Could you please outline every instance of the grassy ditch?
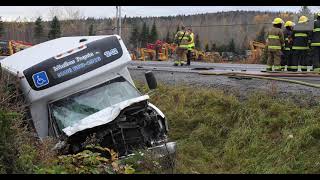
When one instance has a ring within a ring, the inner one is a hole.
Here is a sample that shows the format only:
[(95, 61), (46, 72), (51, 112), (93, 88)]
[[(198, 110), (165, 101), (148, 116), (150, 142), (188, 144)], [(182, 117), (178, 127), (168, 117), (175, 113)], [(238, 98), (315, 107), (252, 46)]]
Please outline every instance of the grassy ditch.
[[(178, 149), (175, 173), (320, 173), (319, 151), (320, 147), (320, 105), (318, 101), (305, 96), (285, 97), (279, 97), (275, 91), (270, 91), (263, 93), (254, 93), (244, 100), (240, 100), (236, 96), (214, 89), (196, 88), (181, 86), (168, 86), (162, 84), (151, 97), (151, 102), (160, 108), (166, 116), (169, 122), (169, 138), (178, 142)], [(94, 152), (87, 150), (78, 154), (62, 156), (51, 150), (57, 141), (53, 139), (47, 139), (41, 142), (35, 137), (28, 127), (23, 100), (19, 94), (2, 82), (0, 87), (0, 173), (70, 173), (74, 174), (83, 173), (164, 173), (153, 158), (139, 155), (125, 160), (119, 160), (112, 150), (102, 149), (113, 154), (111, 159), (107, 159)], [(137, 86), (143, 93), (148, 91), (146, 85), (138, 82)]]
[[(286, 97), (280, 97), (273, 91), (251, 94), (245, 101), (240, 101), (235, 96), (225, 94), (221, 91), (210, 89), (193, 88), (180, 86), (179, 87), (160, 85), (156, 93), (151, 96), (151, 102), (159, 107), (164, 113), (168, 119), (170, 132), (169, 137), (178, 142), (177, 165), (175, 172), (178, 173), (320, 173), (320, 160), (319, 156), (320, 142), (320, 104), (314, 102), (319, 102), (304, 96)], [(146, 85), (138, 82), (138, 87), (144, 92), (148, 91)]]

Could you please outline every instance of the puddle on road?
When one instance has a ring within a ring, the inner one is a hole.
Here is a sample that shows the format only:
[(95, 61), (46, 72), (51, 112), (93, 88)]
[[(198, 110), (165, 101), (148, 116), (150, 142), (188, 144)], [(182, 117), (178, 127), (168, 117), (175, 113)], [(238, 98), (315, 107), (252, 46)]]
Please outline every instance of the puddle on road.
[(191, 70), (214, 70), (214, 68), (198, 67), (196, 68), (191, 68)]

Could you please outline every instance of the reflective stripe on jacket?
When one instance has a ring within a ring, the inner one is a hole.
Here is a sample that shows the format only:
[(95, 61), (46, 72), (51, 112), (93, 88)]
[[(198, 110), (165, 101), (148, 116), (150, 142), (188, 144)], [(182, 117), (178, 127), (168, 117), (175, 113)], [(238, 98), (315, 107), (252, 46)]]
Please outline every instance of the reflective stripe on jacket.
[(190, 34), (191, 40), (189, 42), (188, 46), (188, 50), (191, 50), (195, 48), (194, 37), (194, 33), (191, 32)]
[(179, 43), (179, 47), (184, 48), (188, 48), (189, 42), (191, 39), (191, 38), (190, 34), (185, 31), (178, 31), (176, 35), (175, 34), (175, 38)]
[(314, 24), (314, 28), (312, 34), (311, 46), (320, 46), (320, 20), (315, 20)]
[(295, 50), (308, 50), (309, 48), (309, 46), (311, 31), (301, 31), (293, 30), (293, 42), (292, 49)]
[(274, 51), (275, 50), (281, 50), (284, 45), (284, 36), (282, 30), (279, 28), (273, 27), (268, 31), (267, 38), (267, 46), (268, 50)]

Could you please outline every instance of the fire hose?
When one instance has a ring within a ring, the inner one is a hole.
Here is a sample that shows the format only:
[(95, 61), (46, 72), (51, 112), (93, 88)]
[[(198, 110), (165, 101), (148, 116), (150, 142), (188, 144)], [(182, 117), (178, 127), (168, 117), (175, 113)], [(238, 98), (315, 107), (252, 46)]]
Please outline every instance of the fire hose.
[[(219, 75), (233, 77), (238, 77), (253, 78), (262, 79), (279, 81), (291, 83), (303, 85), (316, 88), (320, 88), (320, 84), (309, 83), (307, 82), (297, 80), (293, 80), (282, 78), (276, 78), (278, 77), (282, 77), (285, 75), (281, 74), (277, 74), (271, 75), (274, 77), (267, 77), (267, 75), (257, 74), (253, 74), (235, 73), (226, 73), (208, 72), (199, 72), (199, 74), (204, 75)], [(315, 77), (315, 76), (320, 77), (320, 75), (312, 74), (304, 74), (304, 76), (298, 76), (293, 74), (290, 76), (289, 73), (287, 77)]]

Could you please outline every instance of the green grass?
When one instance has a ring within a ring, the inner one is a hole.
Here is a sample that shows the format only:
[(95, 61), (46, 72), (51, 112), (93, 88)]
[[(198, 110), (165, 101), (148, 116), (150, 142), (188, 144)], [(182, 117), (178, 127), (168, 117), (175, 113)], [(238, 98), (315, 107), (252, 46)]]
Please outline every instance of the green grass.
[[(235, 96), (225, 94), (219, 90), (197, 88), (160, 85), (156, 93), (151, 98), (151, 102), (157, 106), (163, 111), (167, 118), (169, 123), (169, 137), (178, 142), (177, 165), (175, 172), (178, 173), (320, 173), (320, 107), (319, 102), (303, 96), (293, 98), (287, 97), (278, 97), (273, 94), (267, 93), (256, 93), (249, 96), (247, 100), (239, 101)], [(147, 91), (146, 86), (141, 83), (137, 83), (137, 86), (145, 92)]]
[[(176, 167), (174, 173), (320, 173), (320, 105), (318, 99), (313, 99), (309, 96), (297, 95), (293, 97), (283, 97), (275, 92), (276, 87), (270, 91), (251, 94), (244, 101), (231, 94), (227, 94), (215, 89), (160, 85), (156, 91), (151, 97), (151, 102), (161, 109), (167, 117), (169, 124), (169, 137), (178, 143)], [(136, 157), (130, 161), (125, 161), (123, 167), (118, 168), (118, 164), (112, 164), (113, 170), (97, 155), (85, 155), (86, 159), (78, 159), (79, 155), (58, 157), (55, 152), (50, 151), (56, 141), (50, 138), (41, 143), (33, 138), (23, 122), (23, 105), (21, 100), (13, 101), (9, 100), (1, 101), (0, 116), (0, 173), (121, 173), (148, 173), (164, 173), (152, 159)], [(0, 88), (0, 100), (8, 99), (10, 93), (4, 88)], [(147, 86), (141, 83), (136, 84), (143, 92), (147, 92)], [(135, 171), (130, 170), (131, 164)]]

